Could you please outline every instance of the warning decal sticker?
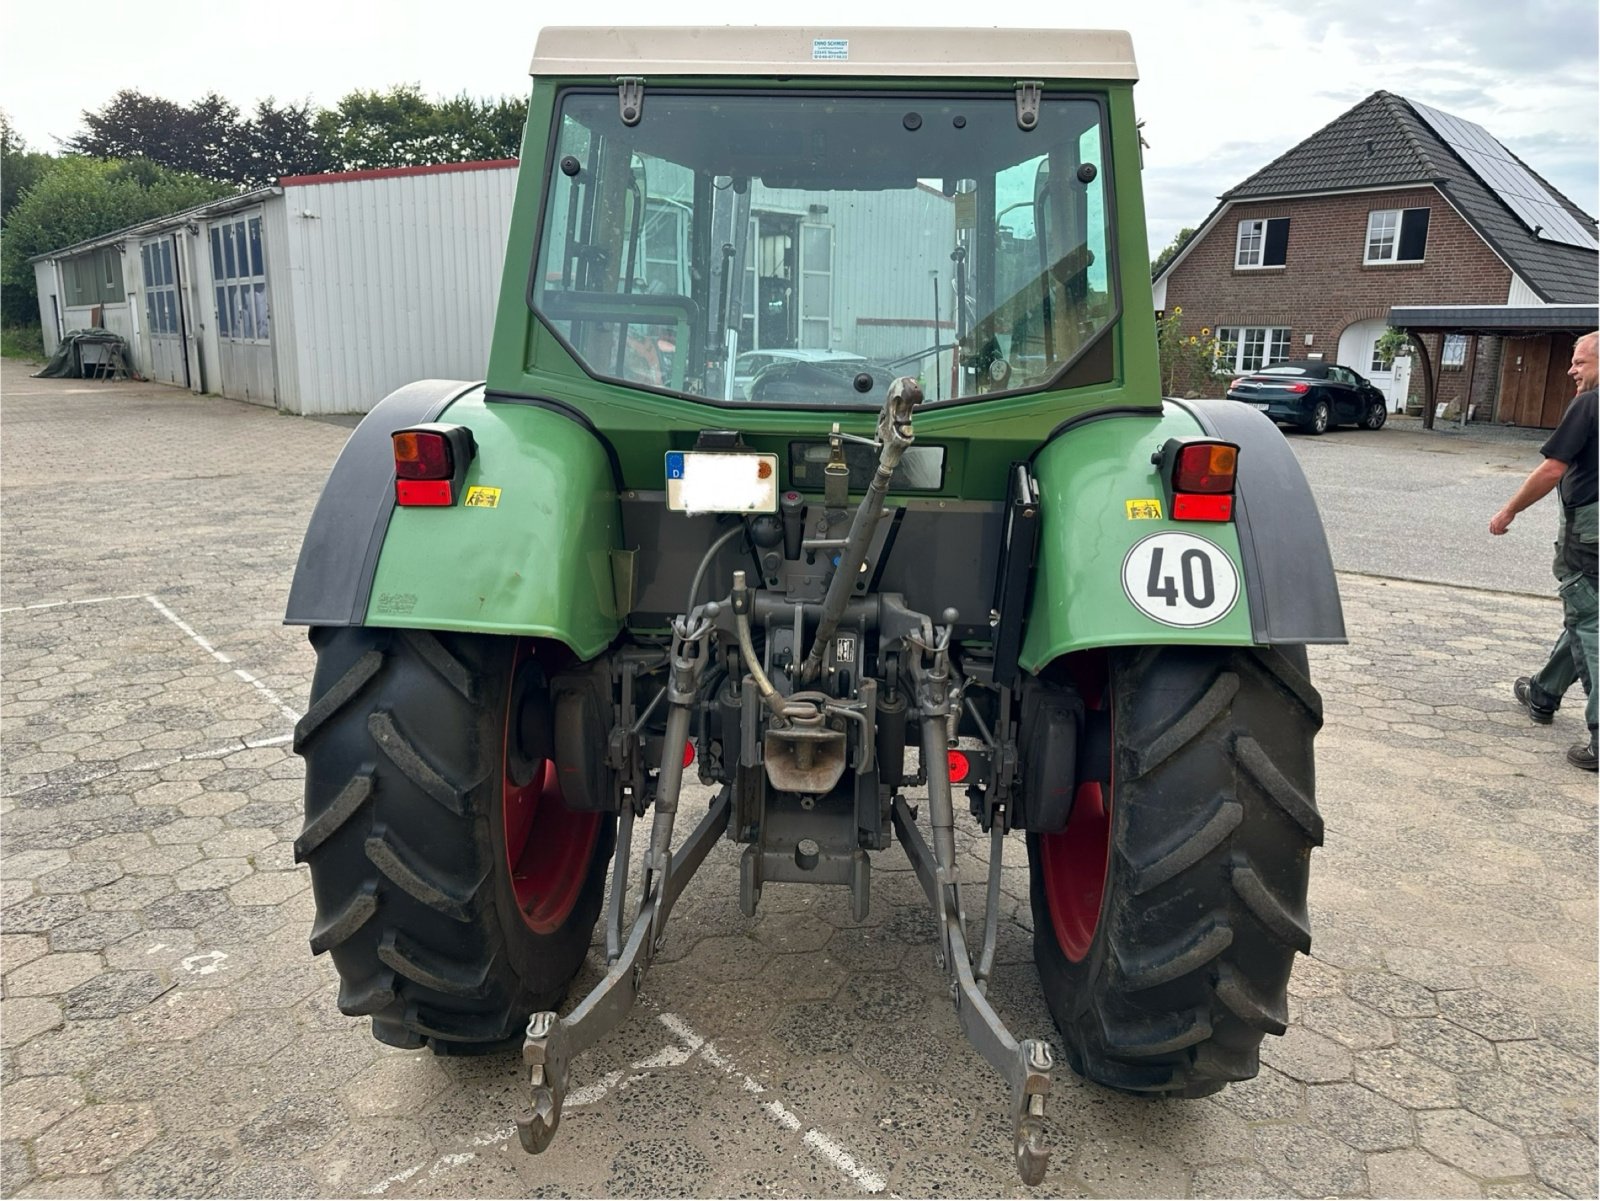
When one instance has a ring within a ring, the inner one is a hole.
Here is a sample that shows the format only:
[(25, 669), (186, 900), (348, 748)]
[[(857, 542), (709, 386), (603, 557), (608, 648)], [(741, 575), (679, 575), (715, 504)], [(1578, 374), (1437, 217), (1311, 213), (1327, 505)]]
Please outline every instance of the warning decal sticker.
[(501, 489), (497, 487), (477, 486), (472, 486), (468, 489), (464, 502), (465, 507), (479, 507), (494, 508), (498, 506), (501, 493)]

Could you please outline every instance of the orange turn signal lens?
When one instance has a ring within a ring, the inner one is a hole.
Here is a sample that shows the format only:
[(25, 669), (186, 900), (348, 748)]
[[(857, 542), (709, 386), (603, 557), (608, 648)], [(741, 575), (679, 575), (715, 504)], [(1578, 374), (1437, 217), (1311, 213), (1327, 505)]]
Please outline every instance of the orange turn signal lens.
[(1238, 448), (1228, 444), (1203, 442), (1195, 442), (1181, 447), (1175, 462), (1172, 482), (1174, 491), (1179, 493), (1230, 494), (1234, 491)]
[(403, 480), (450, 480), (454, 473), (454, 463), (448, 441), (442, 434), (424, 431), (401, 431), (392, 435), (395, 465), (397, 478)]

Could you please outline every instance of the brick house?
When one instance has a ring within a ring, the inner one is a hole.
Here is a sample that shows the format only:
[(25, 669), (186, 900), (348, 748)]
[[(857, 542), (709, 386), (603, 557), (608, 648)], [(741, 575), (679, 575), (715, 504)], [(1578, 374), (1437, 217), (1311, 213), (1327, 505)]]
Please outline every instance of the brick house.
[(1154, 281), (1157, 310), (1180, 308), (1186, 333), (1208, 327), (1228, 344), (1217, 395), (1230, 375), (1289, 358), (1339, 362), (1374, 380), (1400, 408), (1407, 385), (1403, 362), (1399, 380), (1373, 352), (1396, 306), (1449, 312), (1534, 311), (1534, 319), (1505, 323), (1486, 319), (1411, 331), (1418, 349), (1409, 383), (1410, 396), (1456, 407), (1469, 395), (1477, 418), (1510, 421), (1517, 415), (1494, 411), (1502, 392), (1502, 358), (1525, 361), (1521, 339), (1547, 339), (1540, 362), (1566, 362), (1576, 324), (1592, 318), (1597, 295), (1595, 221), (1510, 154), (1480, 127), (1380, 90), (1224, 194), (1217, 206)]

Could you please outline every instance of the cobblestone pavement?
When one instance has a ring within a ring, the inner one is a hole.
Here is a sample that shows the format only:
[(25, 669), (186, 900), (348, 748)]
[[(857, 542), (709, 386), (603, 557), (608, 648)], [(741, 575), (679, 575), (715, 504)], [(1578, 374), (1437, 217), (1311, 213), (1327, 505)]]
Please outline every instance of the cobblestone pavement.
[[(932, 957), (932, 923), (897, 849), (877, 857), (873, 915), (852, 924), (843, 892), (771, 887), (755, 921), (738, 915), (734, 848), (722, 843), (679, 906), (641, 1006), (619, 1034), (575, 1062), (570, 1111), (550, 1152), (524, 1156), (510, 1125), (520, 1098), (513, 1056), (447, 1059), (383, 1048), (336, 1008), (332, 967), (307, 953), (312, 894), (289, 849), (300, 824), (300, 765), (286, 745), (312, 669), (302, 632), (278, 624), (303, 525), (345, 430), (164, 388), (28, 380), (7, 363), (4, 376), (3, 797), (0, 801), (0, 1124), (4, 1196), (1026, 1195), (1011, 1171), (1004, 1090), (961, 1038)], [(1318, 747), (1327, 843), (1312, 861), (1313, 954), (1295, 968), (1288, 1035), (1266, 1042), (1262, 1075), (1205, 1101), (1155, 1102), (1113, 1094), (1062, 1072), (1054, 1096), (1049, 1196), (1596, 1196), (1596, 798), (1594, 782), (1562, 761), (1582, 719), (1564, 710), (1552, 728), (1532, 727), (1508, 698), (1509, 680), (1536, 663), (1560, 618), (1553, 600), (1343, 576), (1352, 645), (1312, 651), (1329, 718)], [(1008, 845), (996, 1006), (1019, 1034), (1053, 1034), (1032, 966), (1023, 846)], [(981, 879), (976, 840), (967, 841), (963, 870)]]

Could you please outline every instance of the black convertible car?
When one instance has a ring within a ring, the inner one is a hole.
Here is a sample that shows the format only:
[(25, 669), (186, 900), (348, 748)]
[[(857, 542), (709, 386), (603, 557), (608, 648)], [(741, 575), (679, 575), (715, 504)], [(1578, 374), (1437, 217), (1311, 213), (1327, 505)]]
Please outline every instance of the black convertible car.
[(1226, 394), (1228, 399), (1250, 404), (1278, 423), (1292, 425), (1312, 434), (1319, 434), (1336, 425), (1353, 424), (1372, 431), (1383, 427), (1389, 410), (1382, 391), (1348, 367), (1312, 361), (1292, 361), (1279, 363), (1252, 374), (1233, 379)]

